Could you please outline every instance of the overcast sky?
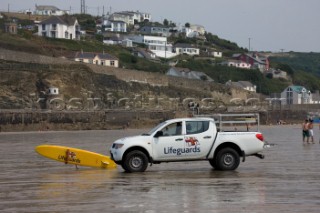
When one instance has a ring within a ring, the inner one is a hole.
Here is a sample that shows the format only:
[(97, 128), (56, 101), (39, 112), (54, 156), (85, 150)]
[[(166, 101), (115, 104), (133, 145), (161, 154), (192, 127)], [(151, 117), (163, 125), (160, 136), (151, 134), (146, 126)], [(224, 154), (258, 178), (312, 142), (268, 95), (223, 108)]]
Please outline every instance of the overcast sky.
[[(236, 43), (241, 47), (248, 48), (250, 43), (251, 50), (262, 51), (270, 51), (277, 52), (281, 51), (310, 52), (320, 52), (320, 0), (198, 0), (196, 1), (186, 0), (85, 0), (88, 13), (95, 15), (102, 15), (104, 5), (104, 12), (110, 11), (110, 6), (112, 12), (131, 10), (151, 13), (153, 21), (162, 22), (165, 18), (178, 24), (183, 25), (187, 22), (191, 24), (199, 24), (204, 26), (206, 30), (222, 38)], [(71, 10), (72, 13), (80, 13), (80, 0), (0, 0), (0, 11), (16, 11), (29, 9), (34, 10), (36, 5), (53, 5), (60, 9)]]

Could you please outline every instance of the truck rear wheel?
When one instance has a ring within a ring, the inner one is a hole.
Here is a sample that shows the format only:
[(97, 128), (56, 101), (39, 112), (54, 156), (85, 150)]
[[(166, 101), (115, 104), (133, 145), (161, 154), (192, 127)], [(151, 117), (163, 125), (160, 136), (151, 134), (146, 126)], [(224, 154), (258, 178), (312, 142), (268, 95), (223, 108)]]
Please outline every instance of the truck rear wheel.
[(122, 163), (122, 168), (127, 172), (131, 172), (129, 173), (136, 172), (144, 172), (146, 169), (148, 165), (148, 159), (146, 155), (142, 152), (138, 150), (134, 150), (130, 152), (124, 157), (124, 161)]
[(221, 170), (225, 171), (230, 170), (234, 170), (239, 166), (240, 162), (240, 157), (237, 151), (231, 148), (223, 148), (218, 152), (216, 157), (214, 161), (216, 162), (213, 164), (217, 170)]

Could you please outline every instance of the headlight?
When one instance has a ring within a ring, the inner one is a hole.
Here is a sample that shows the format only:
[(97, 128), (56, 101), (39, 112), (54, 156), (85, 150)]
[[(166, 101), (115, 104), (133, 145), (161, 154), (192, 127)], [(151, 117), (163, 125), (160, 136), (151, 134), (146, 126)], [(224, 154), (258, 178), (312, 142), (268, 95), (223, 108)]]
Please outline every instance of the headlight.
[(122, 144), (114, 143), (112, 147), (112, 148), (116, 149), (120, 149), (124, 144)]

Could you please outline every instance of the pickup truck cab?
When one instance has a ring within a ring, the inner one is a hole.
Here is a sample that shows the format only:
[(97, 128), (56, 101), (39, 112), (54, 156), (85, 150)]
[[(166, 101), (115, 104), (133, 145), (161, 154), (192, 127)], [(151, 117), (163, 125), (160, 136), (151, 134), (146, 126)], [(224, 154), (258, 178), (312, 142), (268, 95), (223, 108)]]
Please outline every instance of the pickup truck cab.
[(264, 139), (262, 133), (258, 132), (240, 131), (222, 131), (217, 127), (216, 123), (221, 125), (223, 122), (207, 117), (194, 117), (192, 118), (181, 118), (168, 120), (159, 124), (148, 132), (138, 136), (126, 137), (115, 141), (110, 149), (111, 157), (117, 164), (121, 165), (126, 172), (142, 172), (146, 170), (149, 163), (154, 164), (165, 162), (190, 161), (199, 160), (208, 160), (211, 166), (218, 170), (234, 170), (239, 166), (241, 156), (245, 160), (246, 156), (254, 155), (263, 159), (263, 155), (259, 154), (264, 148)]

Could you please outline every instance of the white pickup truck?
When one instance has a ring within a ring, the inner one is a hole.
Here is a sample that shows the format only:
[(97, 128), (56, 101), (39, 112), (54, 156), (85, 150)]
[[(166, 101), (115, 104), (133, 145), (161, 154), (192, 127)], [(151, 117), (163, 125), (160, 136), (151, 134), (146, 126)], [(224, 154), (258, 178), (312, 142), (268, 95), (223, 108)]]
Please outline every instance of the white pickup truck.
[[(264, 150), (265, 143), (263, 136), (259, 131), (253, 132), (249, 132), (249, 125), (253, 124), (258, 125), (259, 120), (249, 118), (245, 118), (232, 120), (228, 117), (227, 121), (217, 120), (207, 117), (195, 117), (191, 118), (181, 118), (168, 120), (159, 124), (147, 133), (137, 136), (126, 137), (115, 141), (110, 148), (111, 158), (127, 172), (142, 172), (146, 170), (149, 164), (155, 164), (163, 162), (191, 161), (198, 160), (206, 160), (217, 170), (234, 170), (239, 166), (241, 157), (245, 162), (245, 157), (254, 155), (262, 159), (265, 157), (258, 153)], [(222, 130), (222, 123), (227, 128), (232, 128), (232, 131), (226, 131)], [(239, 127), (243, 127), (245, 130), (241, 131)]]

